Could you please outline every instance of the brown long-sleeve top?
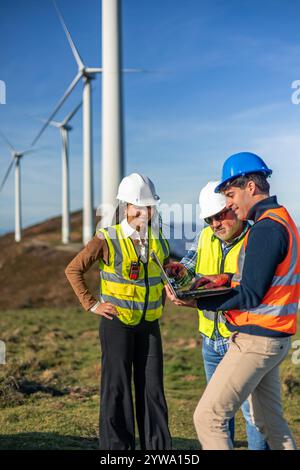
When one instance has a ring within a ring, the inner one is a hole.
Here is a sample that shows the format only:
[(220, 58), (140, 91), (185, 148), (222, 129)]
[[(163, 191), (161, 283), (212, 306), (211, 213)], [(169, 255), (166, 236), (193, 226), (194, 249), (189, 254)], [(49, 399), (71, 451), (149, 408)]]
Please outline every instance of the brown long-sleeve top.
[(65, 270), (65, 273), (74, 291), (83, 307), (87, 311), (97, 303), (97, 301), (88, 289), (83, 275), (88, 271), (95, 262), (103, 259), (106, 264), (109, 258), (109, 251), (107, 243), (104, 237), (101, 233), (97, 233), (94, 237), (75, 257), (68, 265)]

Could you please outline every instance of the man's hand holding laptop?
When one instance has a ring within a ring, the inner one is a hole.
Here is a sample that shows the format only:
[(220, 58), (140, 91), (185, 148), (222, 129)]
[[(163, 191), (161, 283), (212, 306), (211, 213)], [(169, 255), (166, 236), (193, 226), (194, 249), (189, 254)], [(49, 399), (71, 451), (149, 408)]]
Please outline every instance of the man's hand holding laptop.
[(194, 297), (194, 299), (190, 299), (182, 300), (178, 299), (173, 293), (168, 284), (166, 284), (165, 287), (166, 294), (170, 301), (172, 301), (175, 305), (180, 306), (184, 306), (188, 307), (197, 308), (197, 301)]
[(194, 283), (191, 287), (191, 289), (196, 289), (200, 287), (201, 287), (205, 289), (211, 289), (223, 286), (230, 286), (231, 276), (231, 275), (224, 273), (222, 273), (222, 274), (202, 276), (196, 279)]

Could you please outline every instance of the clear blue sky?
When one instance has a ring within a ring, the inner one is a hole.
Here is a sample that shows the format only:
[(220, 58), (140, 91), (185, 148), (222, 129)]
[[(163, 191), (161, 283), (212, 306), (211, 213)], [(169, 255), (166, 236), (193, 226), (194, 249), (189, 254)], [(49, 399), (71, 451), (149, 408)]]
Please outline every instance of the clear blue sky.
[[(300, 226), (300, 107), (291, 103), (291, 83), (300, 77), (300, 35), (299, 24), (300, 4), (298, 0), (148, 0), (122, 0), (123, 67), (142, 67), (154, 73), (124, 75), (124, 88), (126, 172), (138, 171), (149, 175), (154, 181), (163, 202), (196, 203), (200, 188), (210, 179), (218, 178), (225, 158), (233, 152), (248, 150), (260, 154), (274, 171), (271, 181), (272, 192), (277, 194), (280, 202), (286, 204)], [(2, 0), (0, 4), (0, 79), (5, 81), (7, 88), (7, 105), (0, 105), (0, 127), (18, 150), (28, 146), (41, 125), (32, 116), (47, 116), (76, 73), (77, 68), (52, 4), (50, 0)], [(28, 225), (60, 213), (61, 170), (60, 161), (60, 138), (57, 130), (49, 128), (38, 143), (39, 153), (23, 157), (22, 164), (23, 226)], [(89, 66), (101, 66), (101, 0), (57, 0), (83, 60)], [(81, 113), (73, 121), (74, 129), (70, 135), (70, 150), (72, 211), (80, 207), (82, 199), (82, 152)], [(95, 206), (100, 203), (101, 113), (100, 77), (93, 82)], [(0, 196), (0, 230), (12, 230), (14, 222), (13, 173)], [(81, 89), (80, 84), (57, 117), (62, 118), (80, 101)], [(0, 140), (0, 176), (1, 180), (10, 159), (6, 146)]]

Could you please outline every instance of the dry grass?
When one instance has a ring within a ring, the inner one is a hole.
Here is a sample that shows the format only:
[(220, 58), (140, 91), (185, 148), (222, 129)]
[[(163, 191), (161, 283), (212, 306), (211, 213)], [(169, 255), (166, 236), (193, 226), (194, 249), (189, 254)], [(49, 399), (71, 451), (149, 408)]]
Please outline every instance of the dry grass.
[[(0, 366), (0, 449), (96, 449), (98, 445), (98, 419), (99, 397), (98, 391), (100, 354), (98, 339), (98, 321), (95, 316), (83, 312), (79, 309), (26, 309), (1, 312), (1, 327), (0, 338), (6, 342), (7, 350), (7, 364)], [(168, 305), (161, 323), (165, 357), (165, 385), (174, 449), (197, 449), (198, 445), (192, 421), (193, 411), (205, 386), (205, 381), (200, 348), (200, 339), (197, 330), (197, 314), (190, 309), (178, 309)], [(300, 365), (293, 365), (291, 361), (292, 350), (282, 367), (283, 398), (286, 416), (300, 446)], [(245, 448), (245, 427), (240, 411), (237, 416), (236, 440), (238, 448)]]

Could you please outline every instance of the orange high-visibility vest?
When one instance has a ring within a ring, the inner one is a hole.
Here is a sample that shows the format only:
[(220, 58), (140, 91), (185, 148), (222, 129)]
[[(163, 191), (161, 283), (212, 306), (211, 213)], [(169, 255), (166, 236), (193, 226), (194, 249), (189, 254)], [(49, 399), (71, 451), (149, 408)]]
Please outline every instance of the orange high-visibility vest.
[[(277, 267), (270, 287), (258, 307), (252, 308), (246, 311), (236, 310), (231, 310), (224, 313), (227, 319), (232, 325), (239, 326), (254, 325), (279, 332), (290, 334), (296, 333), (296, 318), (300, 293), (300, 237), (296, 226), (292, 218), (284, 207), (280, 207), (266, 210), (258, 220), (269, 218), (281, 223), (287, 230), (289, 235), (289, 240), (288, 251), (286, 257)], [(237, 273), (233, 276), (231, 286), (235, 287), (239, 285), (242, 279), (242, 274), (245, 256), (250, 230), (246, 235), (245, 239), (238, 258)]]

